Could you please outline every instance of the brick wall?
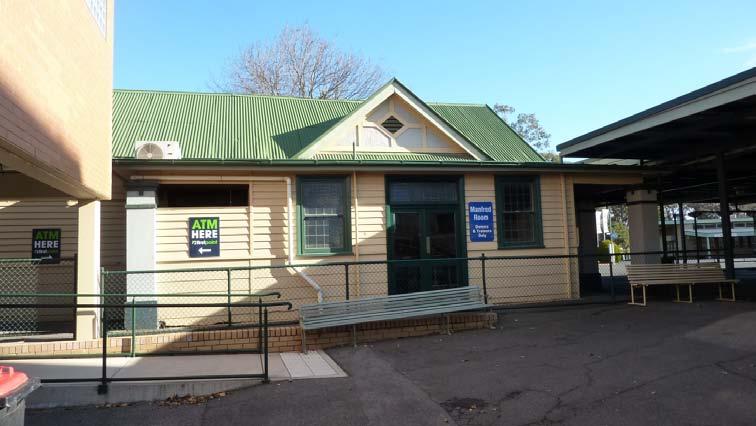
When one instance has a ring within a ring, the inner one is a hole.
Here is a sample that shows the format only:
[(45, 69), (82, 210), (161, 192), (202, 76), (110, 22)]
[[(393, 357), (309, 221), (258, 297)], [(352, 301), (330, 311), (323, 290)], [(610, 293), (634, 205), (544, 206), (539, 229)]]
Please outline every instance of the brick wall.
[[(136, 341), (136, 352), (155, 354), (163, 352), (210, 353), (257, 350), (259, 343), (258, 329), (253, 328), (224, 330), (184, 332), (137, 336)], [(363, 343), (391, 339), (446, 333), (446, 319), (442, 317), (428, 317), (415, 319), (388, 321), (361, 324), (357, 326), (357, 343)], [(70, 355), (93, 355), (102, 353), (102, 340), (67, 341), (36, 343), (12, 343), (0, 344), (0, 358), (35, 357)], [(347, 326), (316, 330), (307, 332), (308, 349), (320, 349), (352, 344), (352, 328)], [(298, 325), (269, 328), (269, 351), (274, 352), (301, 351), (301, 329)], [(465, 330), (490, 328), (496, 325), (497, 314), (492, 312), (451, 314), (450, 319), (450, 327), (453, 332)], [(131, 350), (131, 336), (108, 338), (108, 354), (129, 354)]]

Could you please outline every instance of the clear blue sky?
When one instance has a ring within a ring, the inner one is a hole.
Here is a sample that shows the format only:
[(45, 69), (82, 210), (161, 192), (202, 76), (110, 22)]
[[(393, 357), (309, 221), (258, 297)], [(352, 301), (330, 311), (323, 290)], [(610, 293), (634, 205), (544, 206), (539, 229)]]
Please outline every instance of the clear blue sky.
[(210, 0), (116, 0), (115, 49), (115, 88), (209, 91), (212, 79), (222, 76), (230, 59), (252, 41), (272, 39), (283, 26), (306, 23), (340, 47), (360, 53), (382, 66), (389, 76), (395, 76), (426, 101), (508, 103), (522, 112), (535, 112), (552, 136), (552, 146), (638, 111), (756, 65), (756, 1), (577, 1), (573, 2), (519, 1), (403, 1), (399, 2)]

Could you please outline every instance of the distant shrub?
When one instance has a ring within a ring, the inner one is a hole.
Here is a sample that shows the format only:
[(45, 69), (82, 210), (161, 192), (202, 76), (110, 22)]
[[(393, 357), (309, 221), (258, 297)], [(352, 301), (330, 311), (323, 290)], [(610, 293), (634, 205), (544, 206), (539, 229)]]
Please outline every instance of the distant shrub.
[(600, 242), (597, 250), (599, 262), (602, 263), (609, 263), (610, 259), (610, 247), (613, 246), (614, 259), (615, 263), (622, 261), (622, 255), (623, 251), (622, 247), (615, 243), (610, 240), (605, 240)]

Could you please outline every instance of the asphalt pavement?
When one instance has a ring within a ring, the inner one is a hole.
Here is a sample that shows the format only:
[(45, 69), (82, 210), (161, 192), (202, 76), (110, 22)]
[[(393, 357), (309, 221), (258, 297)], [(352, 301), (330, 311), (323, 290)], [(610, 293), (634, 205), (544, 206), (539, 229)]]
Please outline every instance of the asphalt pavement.
[(306, 380), (258, 385), (200, 403), (178, 404), (143, 403), (114, 408), (88, 407), (69, 409), (29, 411), (27, 425), (430, 425), (649, 425), (754, 425), (756, 419), (756, 304), (707, 302), (692, 304), (655, 302), (644, 308), (621, 305), (600, 305), (503, 311), (496, 330), (481, 330), (381, 342), (356, 348), (346, 347), (327, 351), (350, 377)]

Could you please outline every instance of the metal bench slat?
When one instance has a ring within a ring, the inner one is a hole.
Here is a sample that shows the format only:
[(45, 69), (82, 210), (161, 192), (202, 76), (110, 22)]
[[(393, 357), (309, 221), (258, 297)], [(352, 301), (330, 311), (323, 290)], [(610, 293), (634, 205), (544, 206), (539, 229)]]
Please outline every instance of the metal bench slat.
[(349, 303), (353, 305), (357, 305), (377, 300), (381, 300), (404, 299), (408, 300), (415, 299), (427, 299), (431, 297), (441, 297), (445, 295), (458, 296), (465, 293), (477, 294), (481, 293), (477, 286), (464, 286), (451, 289), (437, 290), (422, 292), (417, 292), (398, 295), (380, 296), (364, 299), (323, 303), (303, 306), (313, 306), (324, 307), (341, 305), (345, 303)]
[(326, 312), (343, 309), (348, 306), (351, 309), (370, 309), (376, 306), (380, 307), (391, 306), (413, 306), (419, 303), (428, 304), (436, 302), (441, 303), (447, 301), (456, 302), (466, 300), (479, 300), (482, 298), (472, 295), (460, 295), (458, 296), (432, 297), (425, 299), (409, 299), (411, 300), (402, 299), (388, 300), (384, 298), (373, 298), (360, 301), (340, 302), (339, 304), (319, 305), (306, 305), (301, 308), (307, 311), (311, 310), (319, 312)]
[(359, 316), (352, 316), (348, 315), (317, 319), (306, 322), (306, 328), (314, 328), (323, 327), (336, 324), (353, 324), (357, 323), (410, 317), (431, 315), (437, 313), (442, 313), (477, 309), (484, 308), (485, 304), (479, 304), (471, 303), (469, 304), (459, 305), (451, 309), (447, 307), (442, 307), (419, 309), (393, 313), (384, 313), (376, 312)]
[(480, 305), (480, 302), (472, 301), (465, 302), (427, 305), (420, 306), (408, 307), (402, 309), (395, 309), (377, 310), (365, 311), (355, 310), (329, 314), (330, 315), (314, 315), (304, 318), (310, 322), (315, 321), (321, 318), (344, 317), (351, 317), (358, 318), (362, 316), (368, 316), (378, 314), (383, 314), (387, 315), (395, 313), (413, 312), (432, 309), (439, 309), (452, 308), (470, 305)]
[(304, 329), (313, 329), (367, 322), (398, 319), (412, 317), (424, 316), (459, 311), (481, 309), (485, 308), (487, 305), (480, 303), (472, 303), (468, 304), (458, 305), (452, 309), (446, 307), (411, 310), (395, 313), (388, 314), (374, 313), (358, 317), (352, 316), (334, 317), (330, 319), (321, 321), (310, 321), (303, 324)]
[(301, 324), (304, 329), (312, 329), (368, 322), (429, 315), (467, 310), (486, 308), (480, 289), (474, 286), (467, 286), (457, 288), (378, 297), (366, 299), (325, 303), (300, 306), (300, 312)]
[(347, 308), (339, 311), (332, 311), (321, 313), (311, 313), (303, 315), (304, 321), (310, 321), (325, 317), (344, 316), (351, 316), (357, 318), (363, 315), (370, 315), (378, 313), (383, 314), (390, 314), (400, 312), (413, 311), (425, 309), (447, 308), (451, 308), (462, 305), (471, 304), (480, 304), (480, 301), (458, 301), (456, 302), (437, 303), (431, 304), (420, 305), (400, 306), (402, 307), (389, 306), (383, 309), (360, 310)]

